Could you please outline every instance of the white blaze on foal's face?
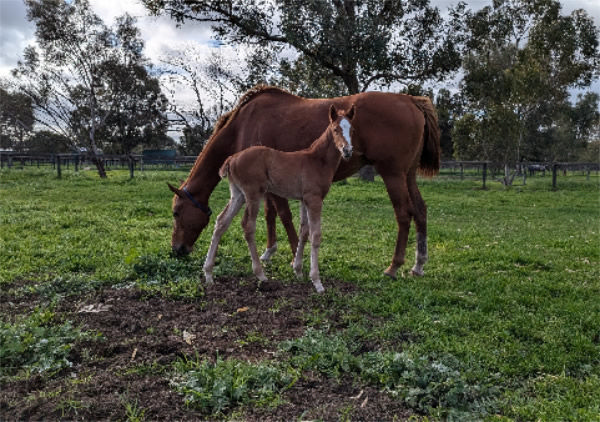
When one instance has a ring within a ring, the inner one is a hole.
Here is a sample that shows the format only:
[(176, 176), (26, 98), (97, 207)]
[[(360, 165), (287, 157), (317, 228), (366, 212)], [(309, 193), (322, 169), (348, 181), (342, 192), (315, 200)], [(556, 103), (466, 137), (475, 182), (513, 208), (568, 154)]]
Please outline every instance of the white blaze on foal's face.
[(340, 124), (341, 129), (342, 127), (343, 135), (349, 145), (352, 146), (350, 132), (351, 125), (347, 118), (342, 118)]
[(351, 125), (348, 119), (344, 117), (341, 120), (339, 125), (342, 130), (342, 134), (348, 145), (344, 147), (342, 152), (343, 156), (346, 160), (350, 158), (353, 150), (350, 133)]

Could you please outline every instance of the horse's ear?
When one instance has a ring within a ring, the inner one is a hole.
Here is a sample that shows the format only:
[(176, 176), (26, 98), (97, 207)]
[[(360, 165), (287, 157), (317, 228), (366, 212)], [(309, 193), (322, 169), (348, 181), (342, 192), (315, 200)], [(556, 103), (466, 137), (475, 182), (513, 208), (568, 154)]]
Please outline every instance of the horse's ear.
[(334, 122), (338, 117), (337, 111), (333, 103), (330, 107), (329, 113), (329, 117), (330, 123)]
[(352, 104), (352, 106), (350, 110), (346, 113), (346, 117), (350, 120), (352, 120), (354, 118), (355, 114), (355, 104)]
[(176, 194), (176, 195), (181, 196), (181, 194), (180, 190), (175, 187), (169, 183), (167, 181), (167, 184), (170, 190)]

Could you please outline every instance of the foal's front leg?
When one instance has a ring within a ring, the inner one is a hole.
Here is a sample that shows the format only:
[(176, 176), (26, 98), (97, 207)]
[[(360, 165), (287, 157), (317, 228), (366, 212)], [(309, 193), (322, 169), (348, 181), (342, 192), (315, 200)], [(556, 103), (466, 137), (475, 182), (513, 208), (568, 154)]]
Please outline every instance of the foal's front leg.
[(308, 212), (308, 218), (310, 230), (311, 252), (311, 262), (310, 277), (317, 292), (321, 294), (324, 290), (320, 279), (318, 259), (319, 249), (321, 241), (321, 221), (322, 199), (315, 199), (307, 204)]
[(244, 197), (242, 192), (234, 185), (230, 183), (230, 189), (231, 195), (230, 200), (223, 211), (219, 215), (216, 221), (212, 239), (205, 261), (203, 268), (206, 281), (209, 284), (213, 283), (213, 275), (212, 271), (214, 267), (215, 260), (219, 242), (222, 236), (226, 231), (244, 203)]
[(260, 199), (253, 199), (247, 198), (247, 203), (246, 208), (242, 222), (242, 226), (244, 231), (244, 235), (248, 245), (252, 261), (253, 272), (261, 282), (267, 280), (260, 262), (255, 241), (255, 229)]

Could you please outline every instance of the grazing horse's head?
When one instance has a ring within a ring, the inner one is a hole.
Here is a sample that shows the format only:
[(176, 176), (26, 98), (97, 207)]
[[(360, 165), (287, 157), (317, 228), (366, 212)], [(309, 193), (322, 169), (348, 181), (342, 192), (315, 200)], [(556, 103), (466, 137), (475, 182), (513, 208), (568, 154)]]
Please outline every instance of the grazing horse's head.
[(329, 112), (330, 129), (332, 130), (334, 143), (344, 159), (347, 160), (352, 156), (353, 149), (350, 130), (352, 126), (350, 122), (354, 119), (355, 109), (354, 104), (349, 111), (345, 112), (342, 111), (338, 112), (332, 103)]
[(209, 207), (198, 202), (185, 186), (179, 189), (168, 183), (170, 189), (175, 193), (172, 207), (174, 222), (171, 244), (173, 252), (179, 255), (187, 255), (193, 250), (193, 246), (199, 235), (208, 224), (211, 211)]

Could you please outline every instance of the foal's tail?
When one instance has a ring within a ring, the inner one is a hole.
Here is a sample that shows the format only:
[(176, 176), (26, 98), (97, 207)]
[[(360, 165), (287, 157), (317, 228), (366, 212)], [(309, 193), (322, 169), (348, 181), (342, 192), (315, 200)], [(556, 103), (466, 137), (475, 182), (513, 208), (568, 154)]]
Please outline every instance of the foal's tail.
[(423, 112), (425, 119), (425, 129), (423, 137), (423, 146), (420, 161), (418, 172), (425, 176), (431, 177), (439, 173), (440, 163), (440, 131), (438, 123), (437, 113), (431, 101), (428, 97), (412, 97), (415, 105)]
[(229, 175), (230, 166), (230, 162), (233, 156), (229, 156), (231, 157), (228, 157), (219, 170), (219, 175), (223, 180), (223, 178), (227, 178)]

